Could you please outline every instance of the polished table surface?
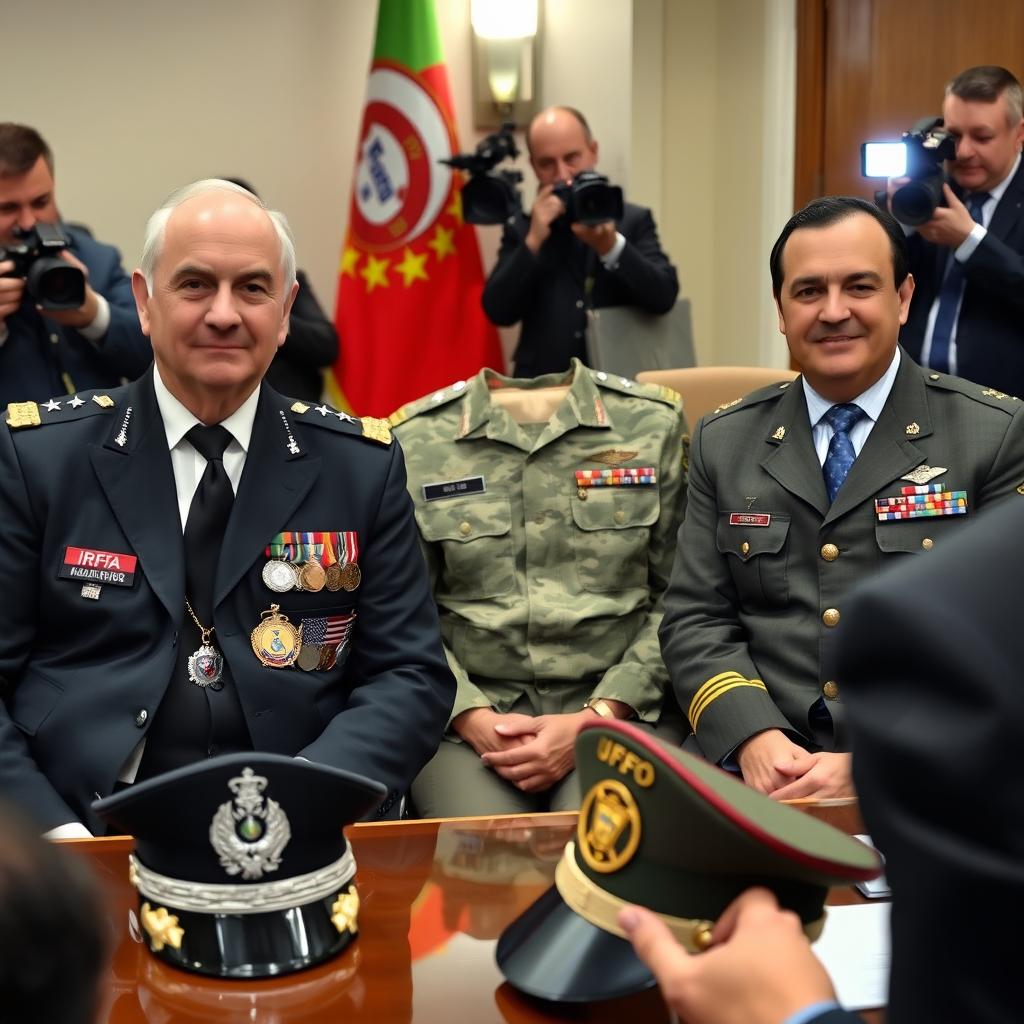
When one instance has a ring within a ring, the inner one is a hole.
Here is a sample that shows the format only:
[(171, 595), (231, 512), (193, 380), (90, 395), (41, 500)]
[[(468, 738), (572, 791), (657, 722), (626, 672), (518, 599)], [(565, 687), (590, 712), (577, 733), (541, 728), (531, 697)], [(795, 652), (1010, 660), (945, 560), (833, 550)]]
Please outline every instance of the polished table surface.
[[(454, 1022), (458, 1024), (559, 1021), (667, 1022), (672, 1020), (656, 988), (635, 997), (582, 1006), (559, 1006), (521, 995), (505, 983), (494, 961), (495, 941), (505, 926), (552, 884), (555, 866), (563, 847), (575, 830), (575, 813), (421, 821), (355, 825), (346, 830), (356, 857), (361, 906), (359, 939), (335, 960), (283, 978), (255, 981), (216, 980), (180, 971), (156, 961), (141, 943), (135, 915), (136, 897), (128, 882), (127, 859), (132, 840), (120, 837), (68, 842), (63, 845), (88, 858), (105, 887), (116, 944), (103, 1019), (117, 1024), (234, 1021), (256, 1024), (326, 1024), (330, 1022)], [(800, 808), (852, 834), (862, 830), (855, 804), (811, 805)], [(866, 902), (853, 888), (834, 888), (828, 902), (834, 905)], [(882, 1020), (880, 1010), (864, 1014), (866, 1022)]]

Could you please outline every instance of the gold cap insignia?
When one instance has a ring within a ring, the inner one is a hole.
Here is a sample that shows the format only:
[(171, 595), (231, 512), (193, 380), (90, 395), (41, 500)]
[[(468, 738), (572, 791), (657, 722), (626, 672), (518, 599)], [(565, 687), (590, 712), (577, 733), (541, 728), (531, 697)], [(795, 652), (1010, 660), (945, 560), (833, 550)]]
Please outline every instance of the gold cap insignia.
[(632, 859), (639, 845), (641, 832), (641, 818), (635, 799), (627, 786), (617, 780), (605, 779), (595, 784), (584, 798), (579, 815), (577, 833), (580, 851), (584, 860), (593, 871), (608, 873), (621, 869)]
[(589, 461), (593, 461), (613, 467), (618, 466), (630, 460), (638, 457), (639, 453), (635, 451), (612, 449), (608, 449), (593, 454), (588, 457)]
[(387, 420), (373, 417), (361, 417), (361, 423), (363, 436), (382, 444), (387, 445), (391, 444), (392, 437)]
[(40, 426), (41, 422), (38, 405), (34, 402), (23, 402), (19, 403), (9, 403), (7, 410), (7, 424), (12, 429)]
[(786, 430), (784, 426), (779, 426), (772, 435), (772, 439), (780, 441), (785, 438)]
[(109, 408), (114, 406), (115, 404), (114, 400), (108, 395), (95, 395), (91, 398), (93, 402), (102, 408)]
[(900, 478), (919, 485), (925, 484), (937, 477), (948, 472), (947, 467), (931, 467), (925, 464), (922, 464)]
[(290, 408), (290, 410), (298, 414), (304, 414), (310, 407), (306, 404), (300, 401), (295, 401)]
[(140, 914), (142, 926), (150, 937), (151, 948), (155, 953), (161, 950), (167, 945), (179, 950), (184, 936), (184, 929), (179, 926), (179, 917), (169, 913), (167, 909), (163, 907), (151, 908), (148, 902), (143, 902)]
[(346, 929), (354, 935), (357, 930), (358, 916), (360, 904), (358, 892), (353, 884), (347, 892), (341, 893), (331, 907), (331, 920), (338, 932), (343, 933)]
[(906, 436), (915, 436), (919, 434), (921, 429), (918, 423), (912, 422), (906, 426), (905, 430)]

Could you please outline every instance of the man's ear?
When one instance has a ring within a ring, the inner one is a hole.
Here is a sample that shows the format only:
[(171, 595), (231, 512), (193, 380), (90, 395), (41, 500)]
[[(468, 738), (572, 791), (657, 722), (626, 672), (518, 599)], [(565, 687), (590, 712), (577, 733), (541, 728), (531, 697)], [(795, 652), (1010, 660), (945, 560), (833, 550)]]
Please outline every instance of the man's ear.
[(131, 282), (133, 295), (135, 300), (140, 323), (143, 334), (150, 337), (150, 326), (148, 308), (149, 291), (145, 277), (140, 269), (133, 270)]
[(278, 348), (284, 343), (288, 335), (290, 327), (289, 316), (299, 289), (298, 280), (293, 285), (289, 295), (285, 302), (284, 306), (281, 329), (279, 333)]
[(777, 311), (779, 330), (781, 334), (786, 335), (786, 328), (781, 304), (778, 299), (775, 299), (775, 303)]
[(911, 300), (915, 287), (915, 282), (912, 274), (908, 273), (897, 292), (899, 300), (899, 324), (905, 325), (908, 318)]

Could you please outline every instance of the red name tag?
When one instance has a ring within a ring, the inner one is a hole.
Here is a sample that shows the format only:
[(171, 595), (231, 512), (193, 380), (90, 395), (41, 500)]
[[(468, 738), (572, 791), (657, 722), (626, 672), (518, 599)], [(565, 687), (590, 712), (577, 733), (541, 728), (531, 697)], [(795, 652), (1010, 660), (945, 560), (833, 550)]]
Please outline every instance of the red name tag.
[(765, 513), (731, 513), (729, 516), (729, 526), (769, 527), (772, 515)]
[(132, 554), (111, 552), (95, 549), (87, 549), (69, 545), (65, 549), (63, 562), (57, 577), (88, 582), (105, 583), (118, 586), (132, 586), (138, 558)]

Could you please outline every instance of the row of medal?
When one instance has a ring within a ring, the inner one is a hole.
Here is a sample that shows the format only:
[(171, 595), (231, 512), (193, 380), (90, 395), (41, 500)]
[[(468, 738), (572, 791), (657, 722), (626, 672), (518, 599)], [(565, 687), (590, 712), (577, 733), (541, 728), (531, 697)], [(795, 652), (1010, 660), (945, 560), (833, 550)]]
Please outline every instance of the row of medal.
[(318, 592), (324, 589), (334, 592), (341, 590), (354, 591), (361, 583), (361, 573), (358, 563), (358, 542), (356, 531), (334, 532), (305, 532), (291, 531), (277, 534), (267, 546), (265, 552), (269, 559), (262, 571), (262, 578), (269, 589), (278, 593), (294, 590)]
[(287, 668), (294, 664), (305, 671), (327, 671), (335, 667), (339, 656), (345, 651), (356, 616), (355, 610), (342, 615), (302, 619), (297, 627), (281, 612), (278, 604), (272, 604), (270, 609), (262, 613), (260, 622), (251, 632), (251, 647), (263, 666), (274, 668)]

